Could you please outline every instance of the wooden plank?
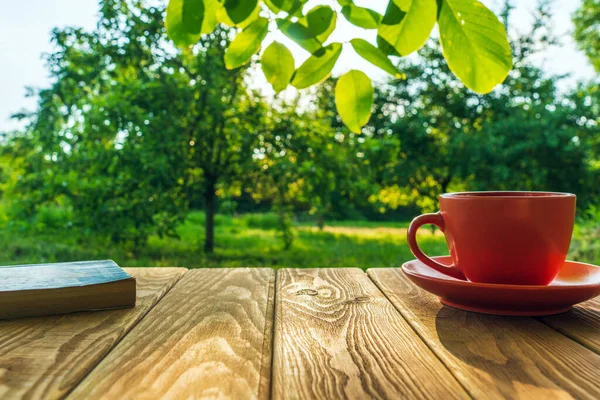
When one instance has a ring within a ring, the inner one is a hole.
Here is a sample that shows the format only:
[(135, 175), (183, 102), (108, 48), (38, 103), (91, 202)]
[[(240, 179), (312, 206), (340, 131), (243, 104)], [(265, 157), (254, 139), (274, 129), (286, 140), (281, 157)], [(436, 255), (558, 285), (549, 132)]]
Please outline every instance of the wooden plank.
[(185, 272), (184, 268), (135, 268), (126, 270), (137, 279), (137, 304), (135, 308), (107, 311), (90, 312), (3, 321), (0, 321), (0, 398), (38, 398), (51, 399), (60, 398), (73, 389), (118, 342), (160, 299)]
[(369, 269), (369, 275), (428, 345), (448, 367), (473, 398), (481, 398), (600, 398), (600, 356), (545, 325), (533, 318), (492, 316), (466, 312), (443, 306), (437, 298), (414, 285), (397, 268)]
[(597, 298), (575, 306), (572, 311), (568, 313), (545, 317), (541, 317), (540, 320), (551, 327), (574, 340), (598, 354), (600, 354), (600, 300)]
[(92, 372), (75, 390), (70, 397), (75, 399), (102, 398), (110, 399), (161, 398), (181, 399), (192, 398), (233, 398), (237, 399), (256, 398), (267, 399), (269, 395), (272, 333), (271, 328), (273, 297), (274, 271), (270, 269), (202, 269), (189, 271), (165, 297)]
[(273, 382), (272, 394), (275, 399), (301, 398), (328, 399), (359, 398), (418, 398), (441, 399), (467, 398), (467, 394), (444, 366), (427, 347), (362, 270), (358, 269), (286, 269), (278, 271), (276, 288), (276, 311), (274, 341)]

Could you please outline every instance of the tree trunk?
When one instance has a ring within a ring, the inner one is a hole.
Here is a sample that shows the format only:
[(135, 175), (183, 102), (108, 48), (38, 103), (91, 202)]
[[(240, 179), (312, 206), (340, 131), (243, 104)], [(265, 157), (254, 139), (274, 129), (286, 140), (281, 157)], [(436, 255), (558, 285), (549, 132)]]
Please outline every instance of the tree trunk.
[(452, 179), (452, 178), (450, 175), (446, 177), (440, 182), (441, 190), (441, 192), (442, 194), (447, 193), (448, 187)]
[(317, 225), (320, 231), (323, 231), (325, 222), (324, 214), (323, 213), (319, 213), (317, 221)]
[(207, 184), (205, 194), (204, 193), (205, 201), (205, 232), (204, 251), (211, 254), (214, 250), (214, 221), (216, 209), (215, 208), (216, 195), (215, 190), (215, 185), (214, 181)]

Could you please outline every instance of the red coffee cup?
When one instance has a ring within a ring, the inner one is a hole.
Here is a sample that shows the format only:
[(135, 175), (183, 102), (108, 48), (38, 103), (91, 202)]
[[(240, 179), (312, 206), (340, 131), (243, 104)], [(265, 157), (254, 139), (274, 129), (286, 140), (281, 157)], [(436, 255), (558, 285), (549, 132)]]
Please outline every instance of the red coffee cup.
[[(440, 212), (420, 215), (411, 222), (408, 231), (408, 244), (415, 257), (425, 264), (441, 273), (457, 278), (483, 283), (531, 285), (548, 285), (558, 274), (565, 260), (570, 244), (575, 219), (576, 195), (567, 193), (539, 192), (464, 192), (440, 195)], [(416, 240), (417, 229), (425, 224), (435, 224), (445, 235), (452, 261), (452, 266), (444, 265), (430, 258), (421, 251)]]

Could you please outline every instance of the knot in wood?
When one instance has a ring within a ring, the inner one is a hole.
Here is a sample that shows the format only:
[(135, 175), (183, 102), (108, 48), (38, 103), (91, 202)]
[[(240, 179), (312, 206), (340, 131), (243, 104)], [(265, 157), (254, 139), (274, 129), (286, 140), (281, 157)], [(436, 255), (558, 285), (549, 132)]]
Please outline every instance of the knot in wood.
[(365, 303), (370, 301), (372, 297), (368, 296), (357, 296), (353, 299), (346, 302), (351, 304), (354, 303)]
[(314, 296), (318, 295), (318, 291), (313, 289), (301, 289), (296, 292), (296, 295), (305, 295)]

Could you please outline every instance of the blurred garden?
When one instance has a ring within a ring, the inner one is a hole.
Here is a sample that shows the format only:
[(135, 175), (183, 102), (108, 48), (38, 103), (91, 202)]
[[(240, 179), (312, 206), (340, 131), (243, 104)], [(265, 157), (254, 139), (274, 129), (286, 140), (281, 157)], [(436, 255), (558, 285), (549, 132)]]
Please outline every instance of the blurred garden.
[[(235, 28), (220, 25), (192, 47), (181, 50), (170, 44), (164, 24), (166, 3), (125, 0), (101, 0), (96, 30), (64, 27), (51, 32), (55, 51), (45, 56), (51, 84), (30, 94), (37, 99), (38, 108), (15, 113), (25, 128), (0, 134), (0, 264), (12, 264), (113, 258), (120, 266), (243, 267), (390, 267), (413, 258), (406, 244), (406, 228), (414, 215), (437, 210), (437, 197), (446, 191), (529, 190), (573, 192), (578, 196), (577, 221), (569, 259), (600, 264), (600, 77), (565, 87), (560, 83), (568, 77), (553, 75), (534, 62), (542, 50), (561, 45), (552, 28), (552, 1), (538, 1), (532, 26), (511, 35), (512, 1), (505, 1), (497, 13), (508, 30), (514, 65), (503, 83), (485, 95), (469, 90), (450, 70), (437, 41), (431, 38), (414, 56), (392, 58), (399, 75), (375, 82), (370, 119), (358, 132), (339, 118), (334, 95), (337, 76), (329, 77), (321, 85), (298, 91), (290, 89), (276, 95), (253, 85), (261, 72), (254, 61), (234, 69), (226, 68), (224, 58)], [(600, 72), (600, 5), (597, 0), (584, 0), (573, 18), (575, 40)], [(430, 255), (448, 254), (440, 231), (421, 229), (419, 241)]]

